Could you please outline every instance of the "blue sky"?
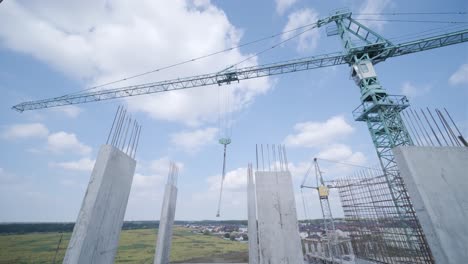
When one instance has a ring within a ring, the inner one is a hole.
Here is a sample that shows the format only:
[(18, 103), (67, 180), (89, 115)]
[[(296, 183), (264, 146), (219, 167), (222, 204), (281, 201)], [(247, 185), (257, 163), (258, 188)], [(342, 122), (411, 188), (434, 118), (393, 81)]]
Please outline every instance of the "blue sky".
[[(245, 219), (247, 210), (245, 188), (247, 163), (255, 161), (255, 143), (285, 144), (293, 177), (299, 218), (305, 218), (298, 186), (315, 156), (356, 164), (373, 166), (377, 164), (375, 152), (365, 124), (353, 122), (351, 113), (359, 104), (359, 91), (349, 77), (349, 67), (341, 66), (248, 81), (221, 87), (214, 86), (127, 99), (18, 113), (10, 109), (12, 105), (25, 101), (61, 95), (182, 61), (313, 22), (328, 15), (331, 10), (347, 6), (353, 13), (426, 12), (442, 12), (467, 11), (466, 1), (399, 1), (395, 0), (365, 1), (307, 1), (303, 0), (215, 1), (204, 0), (184, 1), (90, 1), (68, 2), (47, 0), (38, 2), (9, 0), (0, 4), (0, 92), (0, 221), (72, 221), (76, 219), (98, 149), (105, 142), (117, 105), (125, 105), (143, 126), (139, 149), (136, 158), (138, 163), (126, 214), (126, 220), (150, 220), (159, 218), (163, 187), (171, 159), (181, 166), (176, 219), (214, 219), (222, 164), (222, 146), (216, 142), (223, 135), (218, 124), (226, 105), (232, 110), (232, 144), (228, 147), (226, 191), (223, 200), (222, 219)], [(447, 107), (466, 136), (468, 132), (468, 52), (466, 43), (391, 59), (376, 66), (382, 85), (392, 94), (406, 94), (414, 107)], [(302, 57), (341, 51), (338, 37), (327, 37), (323, 27), (250, 60), (240, 66), (249, 66)], [(282, 40), (275, 38), (261, 43), (119, 84), (127, 85), (218, 71)], [(408, 41), (418, 33), (439, 28), (450, 31), (467, 27), (459, 24), (416, 23), (361, 21), (396, 43)], [(373, 17), (379, 19), (393, 19), (467, 21), (467, 16), (420, 15)], [(308, 217), (315, 218), (321, 216), (316, 193), (306, 191)], [(354, 168), (323, 163), (326, 177), (337, 177), (351, 173)], [(335, 215), (341, 215), (337, 194), (331, 197)]]

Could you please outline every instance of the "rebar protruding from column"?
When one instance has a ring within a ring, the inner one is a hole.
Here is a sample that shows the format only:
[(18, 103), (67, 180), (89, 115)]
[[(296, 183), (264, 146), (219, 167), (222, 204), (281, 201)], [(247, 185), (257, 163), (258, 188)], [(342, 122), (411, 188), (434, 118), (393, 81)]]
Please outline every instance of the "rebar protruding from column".
[(117, 118), (117, 114), (118, 115), (121, 108), (121, 106), (119, 105), (115, 115), (113, 121), (111, 128), (108, 134), (107, 141), (106, 139), (106, 144), (110, 143), (109, 142), (110, 137), (114, 128), (114, 125)]
[(444, 108), (445, 114), (437, 108), (433, 111), (438, 118), (436, 119), (430, 109), (426, 107), (426, 112), (422, 109), (420, 109), (420, 113), (423, 117), (422, 119), (417, 111), (412, 109), (408, 109), (402, 112), (402, 119), (405, 123), (414, 141), (413, 142), (420, 146), (447, 146), (460, 147), (464, 146), (468, 147), (468, 144), (453, 120), (447, 109)]
[[(256, 153), (257, 167), (257, 171), (288, 171), (288, 163), (285, 146), (283, 145), (270, 144), (266, 144), (266, 152), (264, 155), (263, 144), (256, 144)], [(265, 167), (265, 162), (267, 163)], [(270, 154), (271, 151), (271, 156)]]
[(127, 115), (127, 110), (122, 106), (118, 106), (117, 110), (112, 123), (106, 142), (106, 144), (109, 144), (117, 148), (129, 156), (135, 158), (137, 148), (141, 131), (141, 127), (136, 120), (131, 117)]
[(171, 185), (175, 187), (177, 187), (177, 182), (179, 169), (175, 162), (170, 161), (168, 176), (167, 180), (167, 184)]

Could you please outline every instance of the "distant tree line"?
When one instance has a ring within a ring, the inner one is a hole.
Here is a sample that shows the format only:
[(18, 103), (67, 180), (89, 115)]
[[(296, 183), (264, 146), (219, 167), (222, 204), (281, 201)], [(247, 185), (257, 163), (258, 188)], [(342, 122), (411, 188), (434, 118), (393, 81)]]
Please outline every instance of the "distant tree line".
[[(0, 234), (18, 234), (33, 233), (56, 232), (72, 232), (74, 227), (74, 223), (7, 223), (1, 224), (0, 222)], [(230, 220), (222, 221), (206, 220), (201, 221), (175, 221), (175, 225), (185, 225), (189, 224), (204, 225), (247, 225), (247, 220)], [(140, 229), (151, 229), (159, 227), (159, 221), (125, 221), (122, 228), (123, 230)]]
[[(75, 224), (73, 223), (6, 223), (4, 224), (0, 224), (0, 234), (18, 234), (33, 233), (56, 232), (72, 232)], [(138, 229), (145, 229), (158, 228), (159, 224), (159, 221), (125, 221), (122, 228), (123, 230)]]

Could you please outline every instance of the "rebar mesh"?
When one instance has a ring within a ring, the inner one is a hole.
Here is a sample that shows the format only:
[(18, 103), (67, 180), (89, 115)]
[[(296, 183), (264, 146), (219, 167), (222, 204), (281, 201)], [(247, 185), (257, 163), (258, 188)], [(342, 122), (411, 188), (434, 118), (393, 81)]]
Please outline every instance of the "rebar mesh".
[[(343, 207), (345, 218), (348, 222), (351, 230), (350, 235), (354, 253), (359, 258), (384, 263), (433, 263), (427, 243), (416, 218), (411, 216), (411, 214), (403, 214), (406, 218), (402, 220), (402, 215), (399, 211), (406, 208), (398, 208), (395, 206), (394, 199), (388, 186), (387, 179), (380, 169), (366, 169), (360, 171), (349, 177), (343, 178), (339, 181), (338, 188), (341, 202)], [(411, 204), (408, 199), (408, 204)]]

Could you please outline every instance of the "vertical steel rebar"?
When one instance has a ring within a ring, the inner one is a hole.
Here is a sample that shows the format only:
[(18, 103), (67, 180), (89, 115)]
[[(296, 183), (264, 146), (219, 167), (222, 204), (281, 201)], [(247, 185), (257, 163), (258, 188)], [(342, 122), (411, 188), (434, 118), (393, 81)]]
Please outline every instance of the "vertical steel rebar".
[(284, 159), (281, 147), (279, 144), (277, 147), (277, 149), (280, 162), (280, 170), (283, 171), (284, 171)]
[(275, 173), (277, 170), (277, 161), (275, 148), (275, 144), (273, 144), (271, 145), (272, 149), (273, 162), (273, 166)]
[(427, 138), (426, 140), (426, 142), (428, 138), (431, 144), (431, 146), (434, 146), (434, 144), (431, 138), (424, 125), (416, 110), (414, 110), (415, 113), (425, 133)]
[[(421, 146), (425, 145), (424, 144), (424, 143), (417, 129), (418, 127), (419, 129), (419, 127), (415, 119), (416, 119), (413, 114), (410, 110), (410, 108), (407, 113), (408, 116), (415, 129), (417, 136), (418, 137), (420, 142), (421, 142)], [(412, 115), (413, 117), (410, 116)], [(413, 120), (414, 118), (414, 122)]]
[(414, 128), (412, 123), (409, 119), (404, 111), (402, 111), (402, 117), (404, 121), (407, 125), (407, 127), (409, 127), (411, 132), (412, 138), (414, 138), (418, 145), (421, 146), (424, 144), (421, 144), (419, 137), (415, 134)]
[(286, 171), (289, 171), (288, 164), (288, 162), (286, 150), (285, 146), (283, 144), (283, 150), (284, 158), (286, 166)]
[(121, 106), (119, 105), (115, 114), (114, 117), (111, 128), (108, 135), (106, 142), (106, 146), (109, 142), (109, 140), (113, 130), (116, 119), (119, 112), (121, 108)]
[(458, 128), (456, 124), (447, 110), (444, 107), (444, 109), (452, 123), (457, 131), (459, 135), (458, 138), (462, 144), (466, 147), (468, 147), (468, 144), (464, 138), (462, 134)]
[(439, 132), (441, 137), (442, 137), (447, 146), (449, 145), (439, 126), (436, 121), (431, 112), (428, 107), (427, 110), (433, 121), (437, 128)]
[(125, 109), (121, 118), (121, 120), (118, 131), (117, 130), (117, 135), (115, 143), (115, 147), (118, 147), (120, 140), (121, 135), (122, 127), (125, 121), (126, 115), (127, 110)]
[(128, 153), (133, 137), (135, 126), (136, 120), (137, 119), (133, 120), (133, 124), (131, 130), (131, 134), (130, 132), (129, 139), (127, 145), (127, 147), (125, 151), (125, 152), (128, 156)]
[(459, 135), (463, 135), (462, 134), (458, 128), (456, 124), (449, 113), (446, 109), (445, 107), (444, 110), (454, 126), (457, 131)]
[(269, 144), (267, 144), (267, 150), (268, 164), (269, 171), (271, 171), (270, 155), (269, 148)]
[(259, 167), (258, 160), (258, 146), (256, 143), (255, 147), (256, 145), (256, 164), (257, 172)]
[(261, 144), (261, 148), (262, 162), (262, 167), (263, 171), (265, 171), (264, 158), (263, 144)]
[(140, 124), (137, 137), (135, 146), (133, 158), (135, 159), (136, 152), (138, 147), (140, 136), (142, 126)]
[(448, 138), (452, 144), (452, 146), (454, 145), (453, 141), (449, 132), (443, 121), (443, 117), (442, 119), (441, 114), (438, 110), (439, 109), (435, 109), (436, 112), (438, 116), (440, 121), (441, 121), (442, 125), (443, 126)]
[(419, 130), (421, 134), (421, 139), (422, 137), (421, 141), (423, 142), (422, 138), (423, 140), (424, 138), (424, 145), (428, 145), (430, 144), (426, 137), (425, 138), (423, 127), (422, 129), (421, 124), (422, 123), (418, 122), (418, 118), (417, 118), (415, 113), (411, 108), (410, 110), (411, 114), (412, 114), (416, 124), (419, 129)]
[(133, 136), (132, 143), (131, 147), (130, 156), (132, 156), (132, 154), (135, 148), (136, 138), (137, 138), (138, 130), (139, 125), (137, 121), (135, 125), (135, 126), (134, 130), (135, 128), (135, 132)]
[(455, 142), (457, 146), (461, 146), (461, 145), (458, 140), (458, 139), (455, 134), (451, 128), (450, 124), (447, 122), (442, 112), (443, 111), (441, 111), (437, 109), (439, 111), (442, 118), (443, 123), (445, 124), (448, 129), (448, 130), (450, 133), (450, 134), (454, 140), (454, 142)]
[(439, 145), (440, 146), (442, 146), (442, 144), (439, 139), (436, 133), (431, 125), (429, 120), (426, 115), (422, 109), (420, 109), (420, 110), (424, 117), (433, 134)]
[(120, 112), (118, 117), (116, 126), (113, 136), (111, 143), (111, 145), (115, 146), (115, 143), (117, 139), (117, 136), (121, 121), (122, 116), (124, 112), (124, 108), (122, 108), (122, 110)]

